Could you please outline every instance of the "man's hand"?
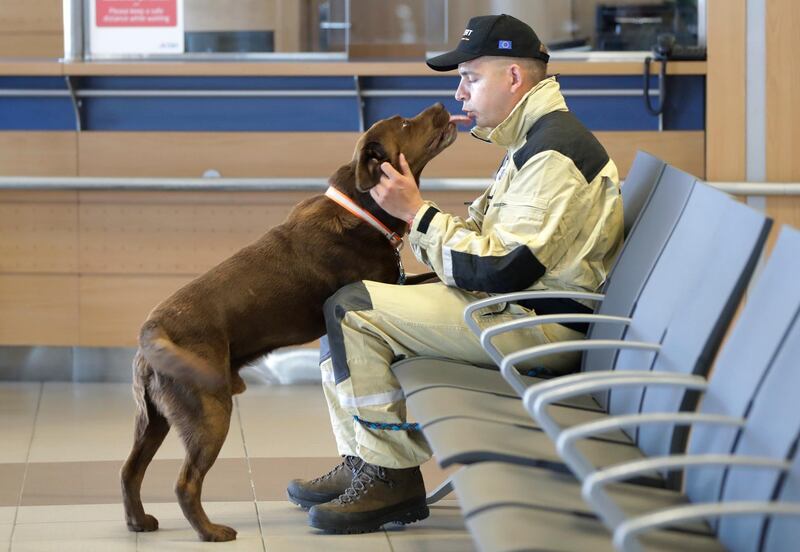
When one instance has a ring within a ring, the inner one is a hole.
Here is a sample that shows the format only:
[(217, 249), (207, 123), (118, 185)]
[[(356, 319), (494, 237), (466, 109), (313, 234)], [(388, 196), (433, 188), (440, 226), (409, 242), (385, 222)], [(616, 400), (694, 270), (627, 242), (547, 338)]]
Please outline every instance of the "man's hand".
[(377, 185), (370, 189), (370, 194), (380, 207), (393, 216), (405, 221), (410, 221), (424, 204), (416, 182), (404, 155), (400, 153), (399, 158), (399, 164), (402, 172), (398, 172), (389, 162), (385, 162), (380, 166), (384, 174)]

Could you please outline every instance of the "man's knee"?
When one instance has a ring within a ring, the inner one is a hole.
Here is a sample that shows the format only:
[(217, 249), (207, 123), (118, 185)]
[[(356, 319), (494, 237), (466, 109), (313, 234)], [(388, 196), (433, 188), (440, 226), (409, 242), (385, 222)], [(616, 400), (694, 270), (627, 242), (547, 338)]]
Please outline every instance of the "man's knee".
[(323, 310), (325, 318), (329, 351), (333, 367), (334, 383), (338, 384), (350, 377), (350, 371), (346, 361), (346, 354), (342, 326), (342, 322), (348, 312), (372, 310), (373, 306), (371, 298), (364, 282), (356, 282), (344, 286), (335, 293), (324, 303)]
[(371, 310), (373, 307), (371, 298), (367, 289), (363, 281), (360, 281), (345, 285), (326, 300), (323, 306), (323, 311), (328, 331), (331, 332), (331, 325), (334, 324), (338, 327), (341, 322), (344, 318), (347, 312), (354, 311)]

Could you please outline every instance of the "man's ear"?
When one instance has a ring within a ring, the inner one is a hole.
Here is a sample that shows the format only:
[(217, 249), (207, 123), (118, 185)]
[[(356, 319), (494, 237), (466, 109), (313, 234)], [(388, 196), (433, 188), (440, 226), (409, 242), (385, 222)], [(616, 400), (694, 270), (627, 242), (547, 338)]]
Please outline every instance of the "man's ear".
[(519, 88), (523, 86), (524, 80), (522, 70), (518, 64), (511, 64), (508, 68), (509, 75), (511, 86), (511, 91), (516, 92)]
[(380, 167), (383, 162), (389, 160), (388, 155), (383, 146), (378, 142), (367, 142), (359, 152), (355, 174), (356, 179), (355, 186), (358, 191), (365, 192), (376, 185), (379, 181), (383, 173)]

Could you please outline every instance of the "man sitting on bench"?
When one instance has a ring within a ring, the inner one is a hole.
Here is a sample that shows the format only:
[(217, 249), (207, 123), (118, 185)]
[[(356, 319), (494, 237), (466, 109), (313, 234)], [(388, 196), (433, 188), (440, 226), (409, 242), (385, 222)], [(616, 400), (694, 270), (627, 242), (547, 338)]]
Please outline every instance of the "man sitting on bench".
[[(325, 475), (309, 481), (293, 480), (287, 489), (290, 500), (309, 509), (310, 525), (331, 533), (373, 532), (388, 522), (410, 523), (427, 517), (426, 494), (419, 466), (432, 455), (421, 431), (407, 422), (404, 395), (390, 369), (392, 362), (405, 357), (429, 355), (486, 365), (492, 362), (461, 317), (466, 305), (490, 294), (534, 289), (595, 292), (602, 286), (622, 243), (623, 219), (617, 169), (600, 143), (568, 110), (555, 77), (545, 77), (549, 55), (532, 28), (509, 15), (472, 17), (456, 49), (426, 61), (437, 72), (458, 69), (461, 79), (454, 97), (461, 102), (475, 138), (506, 148), (507, 154), (490, 187), (470, 205), (466, 219), (441, 212), (432, 202), (424, 201), (403, 156), (397, 168), (384, 162), (381, 183), (370, 191), (378, 204), (391, 215), (409, 221), (409, 241), (417, 258), (436, 272), (440, 282), (405, 287), (366, 281), (346, 286), (329, 299), (325, 307), (330, 355), (323, 355), (321, 371), (333, 429), (343, 462)], [(501, 335), (496, 344), (502, 351), (584, 337), (580, 326), (549, 324)], [(592, 312), (588, 306), (571, 300), (520, 305), (507, 303), (480, 315), (486, 326), (512, 319), (559, 312)], [(555, 374), (577, 369), (574, 353), (548, 357), (543, 366)]]

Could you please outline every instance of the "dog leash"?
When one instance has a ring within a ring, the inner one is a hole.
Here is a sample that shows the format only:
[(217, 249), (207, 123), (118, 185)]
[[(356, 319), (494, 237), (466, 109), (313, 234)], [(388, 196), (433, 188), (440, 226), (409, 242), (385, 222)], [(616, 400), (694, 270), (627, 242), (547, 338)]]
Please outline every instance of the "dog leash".
[(406, 279), (406, 275), (403, 266), (399, 248), (395, 248), (394, 251), (396, 259), (399, 274), (397, 284), (401, 285), (405, 284)]
[(398, 284), (403, 284), (405, 281), (405, 272), (402, 263), (400, 252), (404, 243), (402, 237), (392, 231), (373, 215), (359, 206), (343, 193), (330, 185), (325, 192), (325, 196), (332, 200), (352, 214), (370, 225), (382, 233), (389, 241), (394, 249), (399, 272)]

